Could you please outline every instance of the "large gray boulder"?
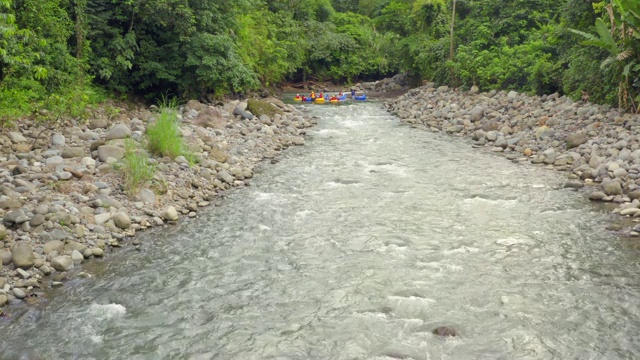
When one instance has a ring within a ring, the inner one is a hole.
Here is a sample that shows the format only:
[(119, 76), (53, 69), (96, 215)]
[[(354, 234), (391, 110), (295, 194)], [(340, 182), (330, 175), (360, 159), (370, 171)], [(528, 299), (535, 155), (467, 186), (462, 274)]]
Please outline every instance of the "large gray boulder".
[(28, 242), (21, 241), (16, 243), (11, 247), (12, 258), (14, 265), (19, 268), (26, 269), (31, 268), (34, 264), (34, 260), (33, 249)]
[(227, 120), (223, 116), (219, 109), (209, 106), (199, 113), (194, 119), (192, 123), (195, 125), (201, 126), (206, 128), (210, 128), (217, 129), (221, 130), (225, 128), (227, 124)]
[(583, 144), (587, 141), (587, 137), (585, 133), (581, 132), (578, 132), (567, 135), (567, 136), (565, 140), (566, 144), (566, 148), (569, 149), (577, 147)]
[(484, 114), (484, 108), (479, 106), (475, 106), (470, 112), (470, 120), (474, 122), (480, 121), (483, 118)]
[(109, 157), (119, 160), (123, 158), (125, 153), (123, 148), (117, 146), (111, 145), (103, 145), (98, 147), (97, 152), (98, 150), (98, 159), (104, 163)]
[(127, 138), (131, 136), (131, 130), (126, 126), (122, 124), (117, 124), (110, 129), (106, 135), (105, 139), (108, 141), (109, 140), (123, 139)]
[(119, 211), (114, 214), (112, 218), (115, 224), (118, 228), (124, 229), (128, 229), (131, 225), (131, 220), (129, 216), (125, 212)]
[(606, 195), (618, 195), (622, 194), (622, 189), (621, 184), (617, 181), (610, 181), (603, 185), (603, 189)]
[(72, 269), (74, 265), (73, 259), (69, 256), (55, 256), (51, 261), (51, 265), (55, 270), (63, 272)]

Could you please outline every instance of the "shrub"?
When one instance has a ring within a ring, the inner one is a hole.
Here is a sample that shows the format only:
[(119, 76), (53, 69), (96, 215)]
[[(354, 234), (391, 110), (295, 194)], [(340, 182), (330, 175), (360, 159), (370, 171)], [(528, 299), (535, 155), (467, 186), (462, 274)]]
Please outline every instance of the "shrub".
[(119, 168), (123, 176), (126, 191), (131, 195), (135, 194), (142, 185), (154, 178), (155, 166), (149, 162), (149, 158), (145, 152), (138, 148), (133, 140), (127, 140), (125, 143), (125, 155)]

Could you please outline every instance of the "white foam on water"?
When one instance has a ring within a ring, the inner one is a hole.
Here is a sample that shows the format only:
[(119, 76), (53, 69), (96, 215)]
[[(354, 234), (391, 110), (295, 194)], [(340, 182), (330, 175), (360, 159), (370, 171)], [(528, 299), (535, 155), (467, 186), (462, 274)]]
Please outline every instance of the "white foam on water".
[(113, 303), (109, 304), (99, 304), (93, 303), (87, 308), (88, 315), (83, 317), (87, 321), (83, 321), (81, 328), (85, 334), (93, 343), (98, 344), (103, 343), (103, 336), (99, 334), (106, 326), (106, 322), (121, 318), (126, 314), (126, 307), (120, 304)]
[(368, 165), (365, 169), (365, 173), (370, 173), (372, 170), (378, 172), (382, 172), (400, 177), (407, 177), (407, 168), (401, 165), (395, 164), (390, 164), (378, 165), (372, 164), (374, 165)]
[(98, 304), (94, 303), (89, 306), (88, 311), (94, 318), (103, 321), (121, 317), (126, 314), (126, 307), (120, 304), (114, 304), (116, 303), (108, 304)]
[(346, 133), (346, 132), (335, 129), (323, 129), (316, 131), (315, 134), (322, 135), (333, 135), (331, 134), (345, 135)]
[(258, 228), (261, 230), (271, 230), (271, 228), (263, 224), (258, 224)]
[(273, 199), (275, 197), (273, 193), (258, 192), (254, 192), (255, 199), (260, 201), (269, 200)]
[(496, 240), (496, 244), (505, 246), (509, 246), (521, 244), (525, 244), (529, 245), (534, 243), (531, 239), (522, 237), (508, 237), (506, 238)]
[(518, 203), (518, 199), (491, 199), (483, 197), (477, 196), (475, 196), (475, 197), (463, 199), (463, 202), (469, 204), (476, 204), (480, 203), (484, 204), (507, 205), (514, 205)]
[(314, 214), (315, 212), (311, 210), (303, 210), (295, 213), (295, 218), (298, 219), (304, 219), (309, 215)]
[(476, 253), (480, 251), (480, 249), (474, 247), (462, 246), (461, 247), (449, 250), (443, 251), (443, 254), (447, 255), (451, 254), (468, 253)]

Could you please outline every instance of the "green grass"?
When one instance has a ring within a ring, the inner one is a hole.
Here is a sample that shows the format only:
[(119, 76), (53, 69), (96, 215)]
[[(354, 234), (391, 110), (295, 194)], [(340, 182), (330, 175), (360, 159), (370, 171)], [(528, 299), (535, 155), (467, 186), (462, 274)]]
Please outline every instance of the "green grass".
[(187, 149), (181, 134), (178, 122), (175, 101), (166, 101), (164, 98), (160, 103), (160, 110), (157, 121), (147, 129), (147, 133), (148, 149), (154, 154), (160, 156), (167, 156), (173, 159), (182, 155), (192, 164), (197, 163), (197, 156)]
[(125, 155), (120, 166), (118, 166), (118, 170), (123, 174), (125, 190), (131, 195), (136, 194), (141, 187), (149, 181), (153, 179), (155, 172), (155, 166), (149, 162), (148, 156), (144, 153), (140, 151), (133, 140), (127, 140), (125, 143)]

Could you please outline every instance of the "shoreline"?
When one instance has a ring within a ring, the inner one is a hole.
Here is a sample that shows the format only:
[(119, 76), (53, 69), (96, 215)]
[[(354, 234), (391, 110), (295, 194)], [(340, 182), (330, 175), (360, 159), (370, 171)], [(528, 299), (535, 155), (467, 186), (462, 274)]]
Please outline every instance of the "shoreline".
[(611, 215), (617, 215), (615, 221), (606, 228), (620, 236), (640, 237), (640, 225), (634, 225), (640, 216), (640, 115), (624, 113), (604, 105), (598, 105), (580, 101), (575, 102), (565, 96), (557, 95), (531, 96), (515, 92), (495, 91), (480, 93), (476, 87), (467, 92), (454, 91), (447, 86), (436, 87), (432, 82), (423, 86), (412, 89), (395, 99), (385, 102), (386, 110), (395, 115), (404, 123), (417, 128), (472, 140), (472, 147), (484, 149), (503, 156), (513, 162), (540, 166), (568, 174), (564, 187), (575, 191), (590, 200)]
[(82, 271), (82, 264), (95, 258), (108, 258), (112, 251), (123, 246), (140, 244), (135, 235), (142, 232), (146, 233), (189, 218), (197, 217), (200, 209), (213, 205), (230, 189), (250, 186), (254, 168), (266, 161), (275, 162), (278, 155), (288, 147), (305, 145), (306, 129), (317, 123), (311, 116), (276, 98), (265, 98), (261, 104), (274, 107), (276, 113), (272, 116), (253, 114), (247, 110), (247, 101), (236, 100), (210, 105), (193, 100), (182, 106), (177, 113), (181, 135), (199, 161), (191, 164), (182, 156), (174, 158), (149, 156), (149, 160), (155, 167), (154, 177), (135, 194), (126, 194), (123, 185), (123, 176), (114, 165), (123, 157), (126, 140), (132, 139), (142, 146), (148, 126), (154, 123), (158, 116), (154, 108), (122, 109), (115, 117), (98, 116), (82, 124), (71, 122), (52, 129), (32, 122), (18, 123), (0, 134), (0, 259), (3, 265), (0, 272), (0, 320), (9, 315), (5, 306), (45, 302), (47, 289), (64, 287), (65, 280), (92, 276)]

